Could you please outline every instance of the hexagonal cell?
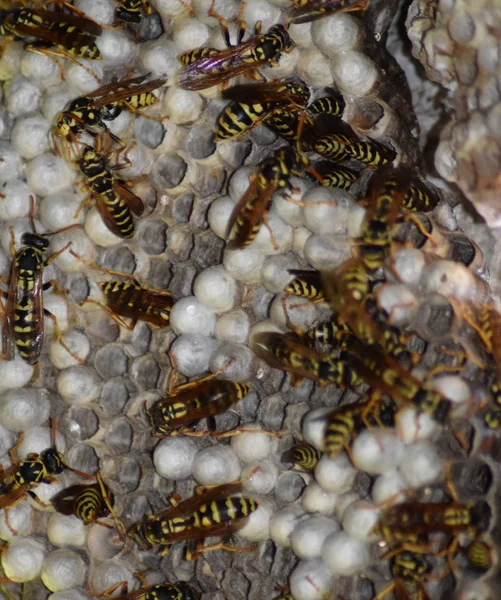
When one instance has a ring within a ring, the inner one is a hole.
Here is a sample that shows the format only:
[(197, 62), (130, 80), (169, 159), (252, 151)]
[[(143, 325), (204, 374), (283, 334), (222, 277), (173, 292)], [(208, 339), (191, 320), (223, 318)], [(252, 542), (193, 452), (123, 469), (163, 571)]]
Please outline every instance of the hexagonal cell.
[(76, 441), (84, 441), (96, 434), (99, 428), (99, 420), (94, 411), (89, 409), (74, 406), (69, 408), (64, 418), (64, 425), (65, 431), (69, 434), (70, 438)]

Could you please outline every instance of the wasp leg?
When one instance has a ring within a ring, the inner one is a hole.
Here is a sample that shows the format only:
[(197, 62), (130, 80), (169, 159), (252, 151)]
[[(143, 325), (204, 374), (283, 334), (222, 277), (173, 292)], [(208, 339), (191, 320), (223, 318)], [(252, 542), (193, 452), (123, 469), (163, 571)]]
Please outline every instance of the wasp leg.
[(212, 434), (214, 438), (220, 439), (228, 437), (231, 437), (245, 433), (258, 433), (275, 437), (281, 438), (282, 434), (279, 432), (272, 432), (264, 430), (258, 429), (245, 429), (245, 425), (241, 425), (232, 430), (225, 432), (220, 433), (216, 432)]
[(103, 600), (110, 597), (116, 591), (122, 586), (121, 595), (124, 595), (128, 593), (128, 585), (127, 581), (122, 581), (113, 585), (105, 591), (97, 593), (90, 585), (90, 583), (87, 583), (87, 593), (94, 598), (101, 599)]
[(70, 54), (61, 50), (56, 50), (52, 48), (43, 46), (38, 47), (33, 44), (28, 44), (25, 49), (32, 52), (46, 56), (52, 59), (57, 64), (61, 74), (61, 78), (64, 82), (65, 78), (63, 68), (61, 64), (56, 59), (56, 57), (69, 60), (69, 61), (85, 70), (99, 83), (100, 81), (99, 77), (95, 74), (93, 70), (78, 61)]
[(54, 324), (54, 333), (56, 341), (75, 359), (79, 364), (85, 364), (85, 360), (82, 359), (75, 354), (63, 340), (61, 334), (57, 321), (56, 317), (51, 312), (44, 308), (44, 315), (52, 320)]
[(11, 524), (10, 522), (9, 515), (10, 507), (6, 507), (5, 510), (5, 522), (7, 526), (11, 533), (15, 536), (17, 536), (18, 532)]
[(169, 118), (167, 115), (163, 116), (160, 116), (150, 115), (137, 108), (126, 102), (123, 102), (123, 104), (129, 111), (148, 119), (153, 120), (160, 122), (160, 123)]
[(206, 553), (211, 551), (220, 550), (225, 550), (229, 552), (240, 553), (251, 553), (256, 549), (252, 547), (237, 547), (228, 545), (222, 542), (221, 542), (207, 546), (203, 546), (201, 543), (197, 545), (194, 552), (191, 551), (191, 549), (187, 548), (186, 553), (186, 561), (192, 561), (196, 560)]
[(97, 306), (109, 314), (111, 318), (113, 318), (117, 323), (130, 331), (133, 331), (136, 323), (135, 321), (132, 323), (127, 323), (115, 312), (107, 306), (95, 300), (91, 299), (87, 299), (80, 303), (79, 306), (83, 306), (86, 304), (93, 304)]

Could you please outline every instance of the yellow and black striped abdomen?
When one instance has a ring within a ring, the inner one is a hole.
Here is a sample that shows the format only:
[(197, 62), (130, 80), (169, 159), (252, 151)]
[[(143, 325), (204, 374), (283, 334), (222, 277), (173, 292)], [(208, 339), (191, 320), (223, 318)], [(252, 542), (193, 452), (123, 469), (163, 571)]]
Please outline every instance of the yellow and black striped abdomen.
[(241, 520), (246, 518), (259, 507), (255, 500), (243, 497), (233, 497), (231, 496), (226, 498), (217, 500), (200, 506), (193, 514), (191, 518), (191, 526), (199, 528), (210, 528), (222, 524)]
[(109, 508), (99, 489), (93, 486), (87, 486), (85, 490), (80, 493), (75, 499), (74, 504), (74, 515), (86, 523), (90, 523), (109, 514)]
[(329, 413), (327, 427), (324, 441), (325, 451), (329, 458), (334, 458), (340, 454), (342, 450), (349, 446), (358, 424), (359, 420), (358, 411), (356, 407), (341, 407)]
[(219, 53), (220, 51), (214, 48), (207, 47), (203, 48), (199, 48), (183, 53), (178, 57), (183, 66), (188, 66), (199, 60), (205, 59), (215, 55)]
[(102, 56), (98, 48), (95, 43), (95, 37), (83, 31), (74, 25), (55, 21), (49, 24), (48, 28), (53, 31), (58, 41), (54, 46), (76, 57), (91, 60), (101, 60)]
[(270, 109), (269, 105), (262, 103), (258, 103), (248, 104), (236, 102), (231, 102), (224, 110), (217, 122), (216, 141), (227, 139), (231, 139), (241, 135), (250, 130)]

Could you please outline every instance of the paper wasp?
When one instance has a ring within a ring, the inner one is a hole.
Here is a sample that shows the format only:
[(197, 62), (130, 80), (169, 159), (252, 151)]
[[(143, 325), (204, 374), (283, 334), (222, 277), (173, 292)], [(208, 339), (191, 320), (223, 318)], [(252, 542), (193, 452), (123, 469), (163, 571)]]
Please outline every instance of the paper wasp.
[(329, 133), (316, 138), (313, 143), (313, 149), (322, 156), (337, 161), (341, 161), (349, 159), (354, 159), (371, 168), (375, 168), (393, 161), (396, 156), (396, 152), (392, 149), (374, 140), (364, 141), (358, 139), (353, 132), (344, 133), (349, 128), (339, 125), (340, 133)]
[(128, 239), (134, 236), (134, 224), (132, 214), (140, 217), (144, 210), (144, 205), (141, 199), (128, 188), (125, 182), (119, 179), (113, 173), (129, 167), (130, 163), (125, 156), (126, 162), (119, 164), (108, 166), (113, 152), (102, 152), (99, 143), (96, 149), (86, 144), (83, 148), (83, 153), (77, 164), (81, 173), (84, 177), (85, 187), (89, 190), (99, 212), (107, 228), (118, 237)]
[(311, 103), (308, 108), (308, 112), (314, 115), (331, 115), (337, 117), (341, 117), (343, 114), (345, 106), (345, 102), (341, 94), (337, 93), (334, 93), (328, 96), (321, 97)]
[(143, 586), (138, 590), (131, 592), (127, 592), (128, 588), (126, 583), (120, 582), (96, 597), (104, 599), (109, 598), (120, 586), (124, 586), (119, 597), (113, 596), (117, 600), (199, 600), (200, 596), (191, 586), (184, 582), (171, 583), (167, 582), (148, 586)]
[(302, 343), (300, 338), (294, 334), (284, 334), (273, 332), (262, 332), (253, 336), (250, 345), (256, 355), (274, 368), (290, 372), (294, 375), (293, 384), (304, 378), (316, 381), (321, 387), (333, 383), (341, 387), (355, 388), (361, 381), (356, 372), (352, 369), (346, 356), (342, 354), (338, 357), (332, 355), (320, 353)]
[(295, 467), (302, 469), (303, 471), (310, 472), (314, 470), (316, 465), (320, 459), (322, 454), (316, 448), (304, 441), (301, 441), (293, 446), (291, 449), (283, 453), (281, 459), (282, 462), (293, 463)]
[(78, 14), (70, 14), (58, 11), (49, 11), (39, 8), (22, 8), (8, 11), (0, 11), (0, 35), (12, 35), (19, 38), (35, 38), (39, 41), (27, 45), (25, 49), (52, 57), (65, 58), (87, 70), (96, 78), (94, 73), (75, 59), (101, 60), (102, 56), (95, 43), (96, 38), (101, 35), (102, 29), (96, 22), (89, 19), (73, 9)]
[[(84, 263), (91, 267), (113, 276), (126, 277), (129, 281), (116, 280), (99, 282), (98, 284), (106, 301), (106, 305), (91, 299), (84, 300), (80, 306), (91, 303), (102, 308), (120, 325), (132, 331), (137, 320), (144, 321), (155, 327), (161, 328), (169, 326), (170, 314), (174, 299), (168, 291), (157, 290), (141, 286), (132, 275), (104, 268), (81, 257), (70, 249), (71, 254)], [(132, 319), (132, 324), (125, 322), (121, 317)]]
[(9, 452), (12, 463), (11, 467), (0, 472), (0, 509), (6, 509), (6, 521), (9, 527), (8, 518), (8, 510), (23, 500), (28, 495), (40, 504), (46, 506), (38, 497), (33, 490), (41, 483), (53, 484), (58, 480), (54, 477), (64, 471), (68, 470), (82, 477), (93, 478), (89, 475), (66, 466), (62, 453), (57, 450), (55, 440), (55, 421), (51, 421), (51, 431), (52, 446), (38, 454), (34, 453), (30, 454), (23, 460), (19, 461), (16, 454), (16, 450), (25, 438), (22, 432), (16, 444)]
[(43, 269), (50, 264), (71, 245), (71, 242), (44, 260), (43, 256), (49, 246), (49, 236), (63, 231), (41, 234), (36, 233), (33, 217), (34, 206), (33, 201), (30, 216), (33, 233), (25, 232), (21, 238), (22, 247), (16, 251), (13, 229), (10, 229), (11, 239), (11, 250), (13, 255), (8, 292), (0, 291), (0, 295), (8, 297), (2, 316), (2, 360), (13, 360), (16, 347), (21, 357), (32, 366), (37, 363), (41, 353), (45, 336), (44, 323), (44, 316), (51, 318), (54, 324), (54, 334), (56, 339), (77, 362), (82, 363), (81, 359), (75, 355), (62, 339), (55, 316), (43, 307), (43, 291), (53, 287), (58, 290), (57, 282), (53, 280), (43, 283)]
[(327, 426), (324, 441), (325, 453), (331, 458), (336, 458), (344, 449), (350, 454), (349, 449), (355, 435), (361, 430), (374, 424), (383, 427), (390, 427), (394, 425), (395, 406), (392, 402), (382, 402), (377, 392), (369, 396), (366, 400), (362, 400), (335, 408), (327, 416)]
[(227, 247), (232, 250), (245, 248), (255, 239), (263, 221), (267, 226), (267, 213), (273, 194), (281, 189), (287, 189), (290, 185), (290, 177), (294, 175), (300, 177), (311, 170), (307, 163), (307, 159), (295, 149), (289, 146), (285, 146), (277, 151), (275, 155), (261, 162), (256, 172), (251, 175), (249, 187), (233, 210), (229, 220), (227, 232), (228, 242)]
[(353, 334), (350, 328), (343, 322), (341, 320), (337, 314), (333, 314), (329, 320), (315, 324), (306, 332), (306, 336), (312, 341), (342, 349), (346, 349), (349, 345), (349, 341)]
[(295, 78), (288, 81), (272, 81), (258, 84), (240, 85), (229, 88), (223, 93), (224, 97), (232, 100), (224, 110), (217, 121), (216, 141), (236, 138), (240, 139), (249, 133), (253, 128), (262, 123), (272, 123), (276, 114), (280, 115), (281, 107), (300, 108), (306, 106), (310, 95), (308, 87), (302, 80)]
[(200, 488), (194, 496), (183, 501), (178, 502), (177, 498), (171, 497), (171, 502), (173, 506), (157, 514), (147, 516), (142, 522), (132, 525), (127, 532), (138, 544), (142, 548), (146, 550), (160, 545), (165, 547), (163, 553), (167, 552), (169, 546), (177, 542), (186, 541), (196, 543), (195, 553), (188, 547), (187, 554), (187, 560), (194, 560), (207, 551), (222, 549), (235, 552), (242, 551), (248, 551), (226, 545), (222, 542), (203, 548), (203, 540), (209, 537), (226, 537), (237, 531), (245, 525), (251, 513), (259, 507), (258, 502), (250, 498), (231, 495), (241, 491), (243, 479), (229, 484), (207, 488)]
[[(406, 550), (401, 550), (394, 555), (390, 560), (390, 571), (394, 580), (375, 596), (374, 600), (381, 600), (393, 591), (397, 600), (429, 600), (430, 598), (424, 586), (426, 582), (430, 577), (432, 568), (424, 553), (413, 552)], [(417, 591), (417, 595), (411, 595), (411, 590)]]
[(472, 541), (465, 550), (465, 555), (468, 562), (468, 567), (479, 573), (484, 573), (490, 570), (494, 562), (493, 557), (494, 551), (493, 547), (481, 539)]
[(243, 42), (246, 29), (245, 24), (241, 21), (237, 37), (237, 44), (232, 46), (226, 20), (215, 12), (213, 0), (209, 12), (209, 16), (216, 17), (220, 22), (228, 49), (222, 50), (208, 47), (200, 48), (183, 53), (178, 57), (183, 66), (179, 78), (180, 87), (189, 90), (201, 90), (224, 82), (239, 75), (244, 74), (255, 79), (261, 78), (256, 69), (262, 66), (277, 66), (282, 52), (288, 53), (292, 51), (295, 45), (291, 39), (286, 26), (279, 24), (273, 25), (265, 35), (261, 33), (261, 21), (256, 24), (255, 35), (247, 41)]
[(108, 128), (105, 122), (116, 119), (122, 111), (126, 109), (152, 119), (149, 115), (143, 115), (142, 110), (158, 102), (158, 98), (152, 92), (164, 84), (167, 79), (161, 78), (145, 81), (149, 74), (104, 85), (93, 92), (71, 101), (65, 110), (58, 115), (52, 131), (54, 146), (58, 151), (57, 137), (68, 143), (77, 141), (78, 137), (84, 132), (94, 137), (101, 133), (106, 132), (115, 143), (122, 143)]
[(320, 161), (315, 164), (315, 169), (322, 178), (321, 185), (332, 188), (347, 189), (359, 178), (359, 171), (346, 167), (337, 165), (329, 161)]
[(210, 430), (215, 431), (214, 417), (224, 412), (248, 394), (252, 390), (249, 384), (215, 379), (217, 372), (195, 381), (189, 382), (173, 388), (167, 398), (158, 400), (146, 411), (151, 422), (153, 435), (160, 437), (182, 433), (196, 422), (204, 418), (210, 420)]
[(344, 12), (365, 11), (368, 5), (370, 0), (293, 0), (294, 8), (290, 11), (288, 20), (292, 23), (297, 24), (310, 22), (321, 18), (327, 15), (338, 12)]
[(118, 5), (115, 10), (115, 16), (118, 21), (122, 21), (126, 23), (132, 23), (137, 24), (141, 22), (143, 10), (146, 14), (150, 14), (152, 10), (148, 0), (118, 0)]
[(293, 295), (302, 298), (306, 298), (315, 303), (325, 302), (326, 300), (323, 292), (320, 272), (315, 270), (289, 269), (288, 272), (296, 277), (284, 288), (287, 294)]
[[(113, 511), (114, 501), (114, 496), (110, 489), (104, 482), (99, 471), (96, 476), (96, 483), (84, 485), (85, 484), (76, 484), (64, 489), (52, 498), (51, 502), (57, 512), (66, 515), (74, 515), (86, 524), (96, 523), (109, 527), (98, 520), (104, 518), (111, 514), (116, 519)], [(118, 527), (119, 533), (122, 527)]]

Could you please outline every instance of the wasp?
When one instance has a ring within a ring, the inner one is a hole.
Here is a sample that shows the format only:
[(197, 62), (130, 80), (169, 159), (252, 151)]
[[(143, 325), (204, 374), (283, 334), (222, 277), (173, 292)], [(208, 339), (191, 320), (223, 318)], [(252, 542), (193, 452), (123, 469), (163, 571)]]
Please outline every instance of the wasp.
[(261, 78), (256, 69), (262, 66), (278, 66), (278, 62), (282, 53), (290, 53), (295, 45), (290, 37), (286, 26), (279, 24), (273, 25), (266, 34), (261, 34), (261, 21), (256, 24), (255, 35), (245, 42), (242, 41), (245, 34), (245, 26), (241, 22), (237, 38), (237, 44), (232, 46), (226, 20), (215, 12), (213, 0), (209, 11), (209, 15), (217, 18), (221, 25), (227, 47), (226, 51), (208, 47), (200, 48), (183, 53), (178, 57), (183, 66), (179, 78), (180, 87), (189, 90), (201, 90), (224, 82), (239, 75), (244, 74), (255, 79)]
[(375, 529), (385, 540), (390, 545), (399, 545), (412, 551), (413, 547), (422, 548), (422, 543), (426, 541), (429, 534), (434, 533), (444, 533), (455, 537), (461, 533), (475, 534), (486, 530), (489, 524), (491, 516), (491, 510), (487, 502), (482, 500), (472, 501), (466, 504), (455, 501), (444, 503), (428, 503), (404, 502), (387, 507), (382, 511), (379, 522)]
[[(154, 327), (161, 328), (169, 325), (171, 309), (175, 300), (169, 292), (143, 287), (132, 275), (104, 268), (84, 259), (75, 252), (70, 250), (71, 254), (84, 263), (91, 267), (113, 276), (126, 277), (129, 281), (116, 280), (99, 282), (98, 285), (101, 290), (106, 301), (106, 306), (93, 299), (84, 300), (79, 306), (91, 303), (96, 305), (105, 310), (118, 324), (132, 331), (137, 320), (145, 321)], [(124, 321), (122, 317), (133, 319), (131, 324)]]
[(354, 159), (371, 168), (376, 168), (393, 161), (396, 157), (396, 152), (392, 149), (374, 140), (366, 141), (359, 140), (354, 134), (348, 135), (344, 133), (330, 133), (316, 139), (313, 145), (313, 149), (322, 156), (337, 161), (341, 161), (349, 159)]
[(329, 115), (337, 117), (342, 117), (345, 107), (345, 102), (341, 94), (336, 93), (319, 98), (311, 103), (308, 107), (309, 112), (315, 115)]
[(100, 473), (96, 473), (96, 483), (86, 485), (80, 484), (73, 485), (63, 490), (54, 496), (51, 500), (52, 504), (57, 512), (66, 515), (74, 515), (86, 524), (95, 523), (108, 526), (98, 520), (104, 518), (111, 514), (116, 518), (113, 511), (114, 501), (114, 496), (110, 489), (104, 482)]
[(309, 90), (305, 83), (298, 78), (287, 81), (273, 81), (260, 84), (242, 85), (230, 88), (224, 92), (224, 96), (232, 101), (224, 110), (218, 120), (216, 132), (216, 141), (236, 138), (240, 139), (246, 135), (256, 126), (269, 121), (273, 124), (275, 116), (281, 114), (281, 108), (285, 106), (303, 107), (307, 104), (310, 95)]
[(359, 171), (346, 167), (337, 165), (328, 161), (321, 161), (316, 163), (315, 164), (315, 170), (318, 172), (322, 179), (320, 183), (325, 187), (337, 188), (346, 190), (350, 188), (353, 183), (359, 178)]
[(240, 383), (215, 379), (216, 373), (197, 380), (175, 387), (166, 399), (161, 399), (153, 404), (147, 411), (152, 427), (152, 434), (158, 437), (173, 435), (178, 432), (184, 433), (186, 429), (201, 419), (206, 418), (212, 421), (210, 430), (215, 430), (214, 417), (224, 412), (243, 398), (251, 391), (251, 386), (245, 383)]
[(97, 78), (91, 70), (76, 60), (78, 58), (92, 60), (101, 60), (102, 56), (95, 42), (102, 32), (101, 27), (95, 22), (86, 18), (81, 14), (70, 14), (54, 11), (48, 11), (41, 9), (21, 8), (16, 10), (0, 11), (0, 35), (10, 35), (20, 38), (31, 37), (40, 41), (26, 45), (27, 50), (53, 57), (65, 58), (85, 69)]
[[(302, 177), (307, 172), (311, 171), (306, 158), (295, 149), (289, 146), (285, 146), (277, 151), (275, 155), (261, 162), (256, 172), (251, 175), (249, 187), (233, 210), (228, 223), (227, 236), (229, 240), (227, 247), (232, 250), (245, 248), (254, 240), (260, 229), (262, 221), (267, 227), (267, 213), (273, 194), (279, 190), (284, 190), (290, 187), (290, 176)], [(275, 245), (274, 236), (270, 234)]]
[(292, 462), (296, 468), (297, 467), (307, 472), (312, 472), (315, 468), (322, 455), (315, 447), (302, 440), (300, 443), (296, 444), (289, 450), (282, 454), (281, 458), (282, 462)]
[(289, 269), (288, 272), (296, 277), (285, 287), (285, 293), (302, 298), (306, 298), (314, 303), (318, 303), (325, 302), (326, 300), (322, 287), (320, 272), (313, 270)]
[(122, 21), (129, 24), (132, 23), (137, 24), (141, 22), (142, 18), (142, 12), (148, 15), (151, 14), (152, 10), (148, 0), (118, 0), (118, 5), (115, 10), (115, 17), (118, 21)]
[(59, 138), (68, 143), (76, 141), (83, 132), (95, 137), (100, 133), (106, 132), (115, 143), (122, 144), (120, 140), (109, 130), (105, 122), (116, 119), (124, 108), (149, 118), (157, 118), (142, 114), (142, 109), (154, 105), (159, 100), (152, 92), (165, 83), (166, 79), (162, 78), (146, 81), (149, 74), (143, 76), (127, 79), (102, 86), (93, 92), (71, 101), (65, 110), (58, 115), (52, 133), (55, 149), (59, 149), (55, 138)]
[(343, 12), (365, 11), (368, 5), (370, 0), (293, 0), (294, 7), (289, 14), (289, 21), (294, 24), (307, 23), (321, 18), (332, 13)]
[(382, 427), (390, 427), (394, 425), (395, 408), (393, 403), (381, 403), (378, 392), (366, 399), (336, 408), (327, 415), (327, 426), (324, 439), (324, 446), (326, 454), (331, 458), (336, 458), (344, 449), (350, 454), (350, 445), (355, 435), (362, 429), (374, 423)]
[(43, 254), (49, 249), (49, 236), (63, 231), (41, 234), (36, 233), (33, 217), (34, 205), (32, 201), (31, 216), (31, 221), (33, 233), (25, 232), (21, 238), (22, 247), (16, 251), (13, 229), (10, 229), (11, 239), (11, 250), (13, 255), (8, 292), (0, 291), (1, 295), (8, 297), (3, 313), (2, 352), (4, 360), (13, 360), (16, 347), (21, 357), (32, 366), (38, 362), (42, 350), (45, 335), (44, 324), (44, 316), (50, 317), (54, 324), (54, 334), (56, 339), (77, 362), (82, 363), (81, 359), (73, 353), (63, 340), (55, 316), (43, 307), (43, 291), (53, 287), (58, 290), (57, 282), (53, 280), (43, 283), (43, 277), (44, 267), (48, 266), (61, 254), (69, 248), (71, 242), (45, 259)]
[(360, 260), (368, 272), (372, 272), (383, 266), (388, 255), (391, 242), (391, 228), (395, 223), (398, 216), (404, 199), (408, 191), (409, 183), (402, 177), (387, 168), (382, 168), (371, 181), (372, 189), (367, 204), (366, 213), (362, 228), (361, 238), (358, 242), (358, 250), (360, 254)]
[(493, 566), (493, 548), (489, 544), (482, 540), (475, 540), (466, 548), (465, 552), (469, 567), (474, 570), (481, 573), (487, 572)]
[(24, 460), (18, 461), (16, 451), (25, 437), (22, 432), (16, 444), (9, 452), (12, 463), (11, 467), (0, 472), (0, 509), (6, 509), (6, 523), (12, 529), (8, 522), (8, 510), (23, 500), (28, 495), (45, 508), (46, 506), (38, 497), (33, 490), (41, 483), (53, 484), (57, 482), (56, 476), (67, 470), (86, 478), (91, 478), (91, 476), (69, 467), (65, 464), (63, 455), (57, 450), (55, 440), (55, 420), (51, 422), (51, 432), (52, 446), (39, 454), (31, 453)]
[(141, 199), (130, 190), (125, 183), (114, 175), (114, 171), (130, 167), (129, 161), (109, 167), (109, 163), (112, 153), (100, 151), (99, 144), (97, 150), (85, 144), (82, 155), (77, 164), (81, 173), (84, 177), (84, 183), (91, 193), (91, 197), (95, 200), (97, 208), (107, 228), (118, 237), (128, 239), (134, 236), (134, 225), (132, 213), (140, 217), (144, 210), (144, 205)]
[[(385, 597), (392, 591), (399, 600), (429, 600), (429, 596), (425, 589), (424, 585), (429, 578), (432, 570), (431, 566), (427, 559), (425, 554), (405, 550), (401, 550), (394, 555), (390, 561), (390, 571), (394, 580), (378, 593), (374, 600), (381, 600)], [(416, 590), (417, 595), (410, 595), (410, 589)]]
[(120, 595), (115, 600), (199, 600), (201, 595), (185, 582), (171, 583), (167, 581), (161, 584), (147, 585), (141, 573), (134, 574), (141, 581), (141, 588), (132, 592), (128, 592), (128, 582), (119, 582), (100, 594), (97, 594), (89, 590), (92, 596), (98, 598), (108, 598), (121, 587)]
[(236, 552), (243, 550), (229, 546), (221, 542), (204, 548), (202, 544), (204, 539), (211, 537), (227, 537), (245, 525), (249, 517), (259, 506), (258, 502), (251, 498), (241, 497), (233, 495), (241, 491), (243, 479), (235, 482), (220, 486), (199, 489), (197, 494), (192, 497), (180, 502), (175, 498), (170, 498), (173, 506), (158, 514), (148, 516), (141, 522), (131, 526), (127, 533), (145, 550), (161, 545), (165, 547), (164, 552), (168, 551), (169, 546), (177, 542), (186, 541), (198, 543), (194, 553), (188, 547), (187, 560), (194, 560), (204, 552), (220, 549)]
[(306, 333), (307, 337), (314, 342), (337, 347), (341, 349), (345, 349), (349, 347), (349, 341), (353, 334), (350, 328), (341, 320), (337, 314), (333, 314), (329, 320), (318, 323), (312, 326)]
[(304, 378), (314, 380), (322, 387), (332, 383), (344, 388), (349, 387), (354, 389), (361, 381), (356, 372), (352, 369), (346, 356), (342, 354), (338, 357), (320, 353), (301, 343), (300, 339), (291, 334), (284, 334), (273, 332), (263, 332), (255, 334), (251, 341), (251, 348), (257, 356), (274, 368), (280, 369), (291, 373), (296, 376), (294, 384)]

